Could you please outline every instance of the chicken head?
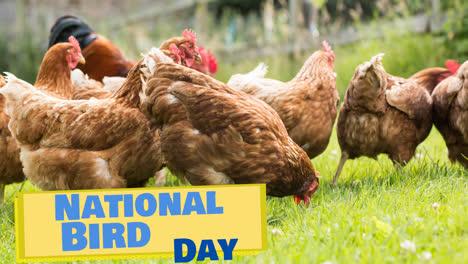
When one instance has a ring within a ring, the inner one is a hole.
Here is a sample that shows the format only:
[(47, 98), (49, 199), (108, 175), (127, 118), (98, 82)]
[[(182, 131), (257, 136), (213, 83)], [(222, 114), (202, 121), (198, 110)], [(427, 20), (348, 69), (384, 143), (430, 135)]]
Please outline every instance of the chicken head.
[(324, 52), (328, 54), (329, 56), (329, 63), (330, 67), (334, 68), (334, 64), (333, 63), (335, 59), (335, 55), (331, 47), (328, 43), (327, 41), (323, 41), (322, 44)]
[(196, 61), (201, 61), (201, 58), (199, 54), (198, 48), (196, 45), (196, 36), (194, 31), (186, 29), (183, 33), (183, 35), (186, 40), (186, 41), (181, 43), (179, 47), (182, 51), (182, 57), (184, 62), (187, 67), (192, 67), (193, 63)]
[(69, 41), (73, 46), (73, 47), (68, 49), (67, 52), (66, 58), (70, 69), (74, 69), (78, 64), (79, 63), (84, 64), (85, 60), (82, 54), (81, 49), (79, 43), (75, 37), (71, 36), (69, 37)]
[(200, 56), (198, 47), (196, 46), (196, 42), (197, 42), (195, 33), (191, 30), (186, 29), (183, 33), (183, 37), (174, 37), (162, 43), (159, 50), (165, 51), (165, 55), (173, 59), (175, 58), (178, 60), (180, 56), (180, 63), (176, 62), (177, 63), (185, 66), (191, 68), (196, 61), (200, 61), (202, 60)]
[(305, 206), (308, 206), (311, 198), (314, 193), (315, 193), (319, 186), (319, 172), (316, 171), (315, 173), (315, 177), (312, 182), (307, 189), (302, 195), (295, 195), (293, 196), (295, 201), (298, 206), (302, 200), (303, 201)]

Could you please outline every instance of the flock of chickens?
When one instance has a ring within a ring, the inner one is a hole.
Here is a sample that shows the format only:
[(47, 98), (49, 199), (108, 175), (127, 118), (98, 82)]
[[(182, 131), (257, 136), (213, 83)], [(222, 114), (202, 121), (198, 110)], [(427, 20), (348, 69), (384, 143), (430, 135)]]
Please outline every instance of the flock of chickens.
[[(267, 68), (262, 63), (250, 73), (233, 75), (226, 85), (213, 77), (217, 69), (216, 59), (207, 49), (198, 46), (195, 32), (188, 30), (152, 49), (137, 62), (127, 59), (119, 49), (106, 38), (93, 32), (86, 23), (74, 16), (60, 17), (51, 30), (49, 48), (41, 64), (35, 84), (31, 85), (9, 73), (0, 78), (0, 180), (2, 200), (5, 185), (27, 179), (43, 190), (141, 187), (153, 176), (160, 175), (165, 166), (178, 177), (194, 185), (266, 183), (268, 195), (280, 197), (294, 195), (297, 203), (307, 204), (319, 185), (319, 177), (310, 160), (322, 153), (327, 147), (336, 117), (339, 98), (334, 70), (335, 54), (325, 41), (322, 50), (314, 52), (291, 81), (286, 82), (265, 78)], [(334, 181), (335, 185), (345, 161), (362, 156), (372, 157), (385, 152), (397, 166), (404, 166), (413, 156), (416, 148), (428, 135), (434, 123), (445, 139), (451, 160), (468, 166), (468, 67), (468, 61), (460, 66), (453, 61), (447, 61), (446, 68), (432, 68), (423, 70), (406, 79), (390, 75), (383, 68), (380, 54), (356, 68), (339, 113), (337, 125), (338, 138), (342, 153)]]

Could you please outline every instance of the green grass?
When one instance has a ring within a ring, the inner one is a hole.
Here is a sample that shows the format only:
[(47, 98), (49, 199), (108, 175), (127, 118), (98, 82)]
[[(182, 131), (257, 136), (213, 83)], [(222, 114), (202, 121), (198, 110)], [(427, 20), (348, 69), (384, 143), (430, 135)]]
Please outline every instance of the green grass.
[[(403, 170), (397, 172), (387, 157), (381, 154), (377, 160), (362, 158), (346, 162), (338, 187), (332, 187), (331, 182), (339, 157), (339, 147), (333, 134), (329, 147), (322, 155), (312, 161), (322, 177), (320, 188), (314, 196), (309, 207), (296, 206), (291, 197), (283, 198), (268, 198), (267, 204), (268, 226), (268, 250), (254, 256), (235, 256), (233, 263), (321, 263), (328, 261), (335, 263), (422, 263), (422, 252), (429, 252), (433, 255), (429, 263), (468, 263), (468, 186), (467, 171), (458, 165), (449, 165), (445, 145), (439, 133), (434, 128), (429, 137), (418, 149), (418, 157), (413, 159)], [(15, 258), (13, 199), (22, 184), (8, 185), (6, 196), (10, 198), (0, 209), (1, 224), (0, 229), (0, 263), (12, 263)], [(145, 260), (135, 260), (95, 261), (99, 263), (173, 263), (173, 259), (149, 259)], [(415, 253), (404, 249), (399, 244), (406, 240), (413, 241), (416, 247)], [(170, 176), (168, 185), (179, 185), (178, 181)], [(30, 183), (25, 183), (23, 190), (36, 190)], [(281, 234), (272, 234), (271, 229), (281, 229)], [(432, 207), (434, 203), (441, 205), (437, 210)]]
[[(427, 140), (418, 147), (418, 155), (403, 169), (397, 172), (388, 158), (382, 154), (377, 160), (366, 158), (347, 161), (337, 187), (332, 187), (331, 183), (340, 155), (336, 134), (332, 135), (329, 146), (323, 154), (312, 161), (322, 177), (320, 186), (309, 207), (296, 206), (291, 198), (268, 198), (267, 204), (268, 224), (268, 250), (253, 256), (235, 256), (233, 263), (321, 263), (328, 261), (335, 263), (423, 263), (423, 252), (430, 252), (432, 257), (427, 263), (468, 263), (468, 188), (467, 171), (460, 166), (448, 163), (446, 145), (439, 133), (434, 128)], [(356, 66), (377, 53), (385, 52), (384, 65), (389, 73), (406, 77), (423, 68), (443, 65), (444, 60), (451, 58), (450, 52), (436, 43), (431, 35), (396, 37), (389, 36), (381, 40), (368, 41), (343, 47), (335, 47), (338, 88), (342, 98)], [(297, 61), (291, 61), (284, 55), (252, 61), (243, 61), (233, 64), (221, 63), (217, 78), (226, 82), (232, 74), (251, 71), (262, 60), (270, 66), (269, 76), (285, 81), (291, 79), (311, 52), (302, 54)], [(15, 259), (14, 212), (13, 200), (20, 188), (27, 191), (38, 190), (27, 182), (8, 186), (6, 190), (7, 201), (0, 208), (0, 263), (13, 263)], [(96, 263), (173, 263), (172, 259), (96, 261)], [(404, 249), (399, 245), (405, 240), (412, 241), (416, 247), (415, 253)], [(173, 177), (169, 177), (167, 186), (176, 186), (181, 184)], [(280, 234), (272, 234), (271, 229), (281, 230)], [(435, 202), (441, 206), (436, 210), (432, 207)]]

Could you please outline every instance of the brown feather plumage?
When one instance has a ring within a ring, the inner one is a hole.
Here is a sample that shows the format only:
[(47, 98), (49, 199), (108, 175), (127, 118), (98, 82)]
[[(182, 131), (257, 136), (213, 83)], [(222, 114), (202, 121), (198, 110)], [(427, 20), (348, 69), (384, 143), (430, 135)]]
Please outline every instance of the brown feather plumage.
[(382, 153), (388, 154), (390, 159), (396, 164), (403, 165), (413, 157), (417, 145), (425, 139), (431, 130), (432, 124), (431, 110), (432, 100), (426, 89), (413, 80), (396, 77), (386, 73), (380, 61), (381, 57), (377, 56), (370, 61), (358, 66), (345, 95), (344, 103), (340, 109), (337, 126), (337, 133), (342, 155), (334, 180), (335, 185), (345, 161), (349, 158), (353, 159), (362, 156), (374, 157)]
[(129, 71), (135, 63), (127, 58), (125, 56), (120, 50), (119, 48), (106, 38), (104, 36), (96, 34), (98, 37), (83, 50), (83, 55), (87, 63), (78, 67), (91, 78), (100, 82), (106, 76), (117, 76), (126, 77)]
[(468, 62), (465, 62), (458, 70), (455, 76), (450, 77), (441, 82), (434, 90), (432, 94), (433, 102), (433, 110), (434, 124), (443, 136), (449, 152), (448, 154), (449, 158), (452, 162), (459, 161), (463, 166), (468, 167)]
[(7, 89), (0, 89), (7, 99), (8, 114), (12, 117), (9, 126), (21, 148), (21, 158), (26, 176), (36, 185), (45, 190), (65, 189), (109, 188), (142, 186), (163, 165), (159, 151), (159, 136), (157, 131), (150, 129), (150, 123), (139, 110), (141, 84), (139, 62), (131, 71), (124, 85), (109, 98), (102, 100), (63, 100), (46, 95), (25, 82), (14, 78), (7, 83)]
[[(70, 77), (70, 69), (66, 57), (69, 53), (69, 49), (75, 49), (74, 45), (70, 43), (60, 43), (55, 45), (47, 51), (41, 63), (35, 85), (39, 89), (51, 96), (58, 98), (67, 99), (71, 98), (73, 92), (73, 88)], [(20, 148), (14, 137), (8, 128), (10, 117), (5, 112), (5, 104), (6, 98), (0, 94), (0, 158), (1, 162), (0, 169), (0, 200), (3, 199), (5, 185), (23, 181), (25, 177), (22, 164), (20, 160)], [(3, 77), (0, 78), (0, 87), (5, 86), (5, 81)]]
[[(22, 170), (22, 165), (20, 160), (19, 149), (16, 141), (12, 135), (8, 128), (8, 124), (10, 119), (8, 115), (4, 112), (5, 108), (5, 100), (4, 96), (0, 94), (0, 203), (3, 199), (4, 195), (4, 190), (6, 185), (18, 182), (22, 182), (25, 178), (24, 174)], [(0, 74), (0, 90), (5, 84), (4, 78)]]
[(318, 182), (312, 165), (305, 152), (291, 140), (277, 113), (265, 103), (242, 92), (230, 88), (226, 85), (208, 76), (191, 69), (171, 63), (159, 64), (153, 76), (147, 83), (146, 98), (142, 105), (142, 110), (151, 120), (153, 124), (162, 128), (161, 141), (162, 152), (169, 168), (173, 173), (195, 185), (242, 183), (267, 183), (267, 194), (275, 196), (300, 195), (305, 196), (310, 186), (318, 187)]
[(71, 81), (70, 70), (66, 57), (68, 50), (74, 48), (73, 44), (69, 43), (58, 43), (50, 48), (44, 56), (43, 60), (41, 63), (37, 77), (34, 86), (46, 93), (55, 97), (63, 99), (71, 99), (73, 94), (74, 89)]
[(431, 94), (433, 90), (437, 85), (439, 83), (444, 79), (452, 75), (452, 73), (449, 69), (445, 68), (439, 68), (435, 67), (437, 68), (430, 68), (422, 70), (412, 75), (409, 79), (416, 81), (419, 85), (423, 87)]
[(231, 87), (252, 95), (268, 104), (278, 113), (287, 129), (290, 137), (300, 146), (304, 149), (311, 159), (322, 153), (327, 147), (337, 112), (337, 106), (339, 97), (336, 86), (336, 78), (331, 64), (333, 60), (330, 54), (322, 51), (317, 51), (307, 60), (297, 75), (290, 81), (285, 83), (270, 79), (264, 78), (260, 68), (255, 70), (260, 72), (255, 75), (255, 71), (245, 75), (233, 75), (227, 84)]
[(101, 83), (90, 79), (88, 84), (79, 87), (79, 89), (75, 89), (73, 95), (72, 99), (75, 100), (88, 100), (93, 98), (96, 99), (105, 99), (111, 96), (112, 92), (104, 89), (104, 85)]

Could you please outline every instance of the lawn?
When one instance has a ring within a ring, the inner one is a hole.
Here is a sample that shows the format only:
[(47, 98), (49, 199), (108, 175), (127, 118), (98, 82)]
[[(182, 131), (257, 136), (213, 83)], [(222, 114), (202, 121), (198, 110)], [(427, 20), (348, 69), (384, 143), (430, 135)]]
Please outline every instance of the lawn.
[[(255, 256), (236, 256), (233, 263), (322, 263), (328, 261), (332, 263), (419, 263), (427, 259), (431, 263), (468, 263), (468, 185), (467, 172), (458, 165), (450, 165), (446, 157), (447, 153), (442, 137), (434, 128), (426, 141), (419, 146), (417, 156), (400, 172), (395, 171), (389, 159), (382, 154), (377, 160), (363, 158), (347, 162), (337, 187), (330, 185), (339, 159), (339, 147), (334, 134), (325, 153), (312, 161), (322, 177), (320, 186), (309, 207), (295, 205), (292, 198), (268, 198), (267, 204), (268, 224), (268, 251), (261, 252)], [(13, 199), (18, 189), (29, 190), (35, 189), (30, 183), (9, 185), (6, 195), (9, 199), (0, 209), (1, 224), (0, 247), (0, 263), (13, 263), (15, 258)], [(173, 263), (173, 259), (149, 259), (129, 261), (96, 261), (96, 263)], [(174, 178), (170, 178), (168, 185), (178, 184)], [(410, 249), (413, 242), (416, 250)]]
[[(294, 205), (292, 197), (267, 199), (268, 230), (268, 250), (253, 256), (235, 256), (233, 263), (422, 263), (468, 263), (468, 184), (467, 171), (460, 166), (449, 163), (445, 143), (434, 127), (429, 137), (418, 147), (417, 154), (403, 170), (396, 171), (388, 158), (381, 154), (377, 160), (362, 158), (346, 162), (337, 188), (330, 185), (340, 156), (340, 151), (335, 132), (325, 153), (311, 161), (322, 176), (320, 186), (308, 207)], [(336, 49), (337, 59), (338, 86), (341, 98), (356, 66), (382, 50), (387, 52), (384, 63), (388, 71), (406, 77), (423, 67), (440, 66), (446, 58), (429, 35), (396, 40), (387, 39), (348, 46)], [(9, 185), (6, 190), (7, 201), (0, 207), (0, 263), (13, 263), (15, 259), (14, 214), (14, 197), (19, 190), (37, 190), (30, 183)], [(303, 63), (282, 64), (283, 58), (267, 58), (266, 62), (271, 66), (271, 75), (287, 81)], [(260, 61), (248, 61), (233, 65), (223, 64), (218, 78), (225, 82), (232, 73), (249, 71)], [(148, 259), (146, 260), (96, 261), (96, 263), (173, 263), (173, 259)], [(170, 177), (167, 186), (180, 184), (174, 177)], [(280, 66), (292, 68), (287, 71), (281, 71)], [(396, 48), (394, 41), (400, 42)]]

